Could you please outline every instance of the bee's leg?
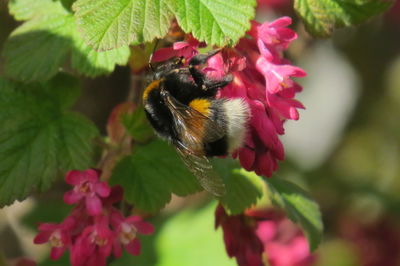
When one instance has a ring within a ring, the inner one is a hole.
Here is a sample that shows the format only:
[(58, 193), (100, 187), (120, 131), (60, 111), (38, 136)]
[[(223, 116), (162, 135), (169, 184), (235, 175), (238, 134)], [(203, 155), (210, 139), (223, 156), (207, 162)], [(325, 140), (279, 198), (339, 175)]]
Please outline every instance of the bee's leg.
[(232, 75), (228, 75), (219, 80), (213, 80), (209, 79), (205, 80), (204, 86), (208, 89), (211, 90), (215, 90), (219, 88), (222, 88), (229, 84), (233, 79)]
[(199, 54), (191, 58), (189, 62), (189, 66), (194, 66), (206, 63), (208, 59), (216, 54), (221, 51), (221, 48), (219, 49), (212, 50), (205, 54)]
[(199, 54), (191, 58), (189, 62), (189, 71), (195, 82), (198, 87), (204, 90), (208, 90), (208, 87), (204, 84), (206, 79), (205, 75), (195, 67), (196, 65), (205, 64), (209, 58), (213, 56), (218, 53), (221, 49), (217, 49), (211, 51), (206, 54)]

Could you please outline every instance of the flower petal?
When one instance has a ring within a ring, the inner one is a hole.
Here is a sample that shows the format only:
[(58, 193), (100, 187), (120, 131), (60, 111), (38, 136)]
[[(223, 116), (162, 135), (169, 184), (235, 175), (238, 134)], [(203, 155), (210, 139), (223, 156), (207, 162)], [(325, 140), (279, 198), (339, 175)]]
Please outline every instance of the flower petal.
[(56, 248), (58, 247), (53, 247), (51, 250), (50, 258), (53, 260), (56, 260), (60, 258), (63, 254), (66, 249), (66, 247), (62, 247)]
[(102, 210), (102, 204), (100, 199), (96, 196), (87, 196), (86, 199), (86, 207), (89, 214), (93, 216), (101, 214)]
[(158, 62), (165, 61), (177, 55), (177, 51), (172, 48), (173, 47), (169, 47), (167, 48), (163, 48), (159, 49), (153, 53), (151, 60), (153, 62)]
[(284, 27), (288, 26), (292, 23), (292, 19), (290, 17), (286, 16), (282, 17), (281, 17), (269, 23), (268, 24), (269, 27)]
[(142, 221), (134, 223), (134, 225), (140, 234), (148, 235), (153, 233), (154, 231), (154, 226), (152, 224)]
[(81, 171), (75, 170), (71, 170), (66, 174), (66, 178), (65, 179), (66, 183), (70, 184), (71, 185), (78, 185), (84, 180), (84, 176)]
[(70, 205), (75, 203), (82, 199), (83, 195), (82, 193), (79, 193), (73, 190), (72, 190), (65, 192), (63, 199), (65, 203)]
[(121, 243), (117, 240), (119, 239), (115, 239), (113, 245), (113, 253), (114, 257), (118, 258), (122, 256), (122, 250)]
[(131, 241), (131, 242), (126, 245), (125, 246), (126, 249), (130, 254), (135, 255), (139, 255), (141, 250), (141, 246), (139, 241), (136, 237), (135, 239)]
[(85, 181), (89, 181), (90, 183), (94, 183), (98, 181), (99, 179), (99, 172), (93, 169), (88, 169), (84, 171), (85, 177)]
[(121, 201), (123, 198), (123, 188), (119, 185), (115, 185), (117, 186), (113, 186), (111, 189), (110, 195), (107, 198), (107, 203), (112, 204)]
[(100, 183), (96, 183), (94, 187), (94, 190), (99, 196), (104, 197), (108, 197), (110, 195), (111, 189), (107, 183), (105, 182), (98, 182)]
[(250, 148), (245, 147), (239, 150), (239, 156), (240, 162), (244, 169), (245, 169), (248, 171), (249, 171), (253, 170), (253, 166), (255, 159), (255, 152), (250, 149)]
[(187, 47), (191, 45), (189, 43), (184, 41), (179, 41), (181, 42), (175, 42), (173, 45), (173, 49), (175, 50), (179, 50)]
[(48, 242), (49, 239), (52, 233), (51, 231), (41, 231), (43, 232), (39, 232), (36, 236), (33, 241), (34, 244), (42, 244)]
[(59, 228), (60, 226), (59, 224), (51, 223), (41, 223), (38, 228), (41, 231), (53, 231)]

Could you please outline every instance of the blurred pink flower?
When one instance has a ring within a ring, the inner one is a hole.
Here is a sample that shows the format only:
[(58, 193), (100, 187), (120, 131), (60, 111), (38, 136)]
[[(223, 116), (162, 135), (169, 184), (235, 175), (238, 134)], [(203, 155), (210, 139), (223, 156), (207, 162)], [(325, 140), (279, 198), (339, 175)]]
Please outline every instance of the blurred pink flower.
[(130, 254), (135, 255), (139, 255), (141, 246), (139, 241), (137, 238), (137, 233), (146, 235), (154, 233), (154, 227), (150, 224), (142, 220), (141, 216), (131, 216), (124, 218), (120, 212), (117, 211), (112, 213), (111, 219), (111, 223), (115, 229), (117, 237), (114, 241), (114, 256), (119, 258), (122, 254), (121, 244), (125, 246), (125, 248)]
[(243, 215), (239, 215), (229, 216), (221, 205), (219, 205), (216, 210), (215, 217), (215, 226), (217, 229), (220, 225), (223, 231), (225, 246), (229, 257), (235, 257), (239, 266), (262, 266), (263, 264), (262, 258), (263, 248), (262, 243), (255, 233), (255, 225)]
[(258, 219), (256, 234), (260, 239), (264, 246), (264, 250), (268, 258), (269, 265), (274, 266), (305, 266), (312, 265), (315, 260), (315, 256), (310, 253), (308, 241), (298, 226), (285, 217), (283, 213), (275, 210), (267, 210), (249, 215), (255, 215), (254, 217)]
[(250, 35), (256, 40), (260, 40), (269, 48), (275, 49), (281, 51), (287, 49), (289, 45), (293, 40), (297, 39), (297, 33), (290, 29), (286, 27), (292, 23), (291, 18), (286, 16), (275, 20), (275, 21), (269, 23), (265, 22), (261, 24), (257, 22), (253, 21), (252, 23), (252, 27), (249, 32), (249, 36)]
[[(42, 223), (39, 227), (39, 232), (34, 240), (34, 244), (41, 244), (49, 242), (52, 246), (51, 257), (54, 260), (59, 258), (66, 250), (70, 250), (70, 260), (72, 266), (97, 266), (106, 265), (107, 258), (111, 255), (113, 250), (114, 256), (118, 257), (122, 255), (121, 244), (132, 254), (137, 255), (140, 253), (140, 243), (135, 233), (146, 234), (151, 234), (154, 230), (152, 225), (144, 221), (138, 216), (132, 216), (125, 218), (121, 211), (112, 206), (123, 199), (123, 191), (122, 187), (118, 186), (109, 187), (107, 183), (98, 181), (99, 171), (91, 169), (84, 171), (71, 171), (67, 173), (66, 180), (69, 184), (75, 185), (74, 190), (65, 193), (64, 200), (70, 204), (77, 204), (74, 208), (61, 224)], [(98, 199), (96, 212), (88, 208), (87, 201), (80, 200), (89, 197), (95, 197)]]
[(388, 216), (381, 217), (372, 222), (367, 222), (359, 217), (352, 217), (340, 217), (339, 234), (353, 245), (354, 245), (355, 251), (359, 258), (360, 265), (365, 266), (375, 266), (379, 265), (392, 266), (398, 266), (400, 262), (400, 230), (398, 226), (398, 220)]
[(273, 9), (274, 11), (278, 11), (285, 14), (289, 12), (292, 13), (293, 13), (293, 7), (291, 2), (293, 2), (290, 0), (257, 0), (257, 9), (266, 9), (268, 10)]
[(87, 210), (90, 215), (97, 215), (101, 213), (102, 208), (102, 204), (100, 198), (106, 198), (110, 193), (110, 188), (106, 182), (99, 182), (99, 173), (92, 169), (90, 169), (83, 171), (73, 170), (68, 172), (66, 178), (67, 183), (74, 186), (73, 190), (69, 191), (64, 194), (64, 199), (65, 203), (70, 204), (76, 203), (82, 199), (85, 199), (85, 203)]
[(236, 258), (238, 265), (255, 266), (265, 265), (264, 261), (268, 260), (268, 265), (275, 266), (311, 266), (315, 260), (315, 256), (310, 253), (307, 240), (301, 231), (299, 227), (287, 219), (282, 212), (273, 209), (263, 210), (249, 210), (243, 214), (237, 215), (228, 215), (220, 204), (216, 211), (216, 227), (221, 226), (223, 230), (226, 249), (229, 256)]
[(47, 223), (43, 223), (39, 225), (39, 229), (40, 233), (35, 237), (33, 242), (36, 244), (41, 244), (49, 242), (52, 247), (51, 252), (51, 256), (50, 254), (51, 259), (55, 260), (61, 257), (64, 252), (69, 246), (71, 242), (71, 229), (75, 226), (76, 222), (73, 217), (67, 217), (61, 224)]
[(161, 48), (154, 52), (151, 58), (152, 63), (153, 62), (159, 62), (167, 60), (173, 57), (184, 57), (188, 59), (189, 59), (198, 53), (197, 48), (199, 47), (200, 43), (200, 42), (195, 39), (190, 35), (187, 36), (189, 36), (186, 41), (175, 42), (172, 47)]
[(16, 263), (11, 265), (18, 266), (36, 266), (37, 264), (34, 260), (27, 258), (20, 258), (18, 259), (17, 259)]
[(115, 236), (114, 232), (110, 230), (106, 217), (99, 217), (94, 225), (89, 226), (85, 228), (77, 238), (74, 244), (71, 248), (71, 264), (75, 266), (105, 266), (107, 258), (111, 253), (114, 240)]

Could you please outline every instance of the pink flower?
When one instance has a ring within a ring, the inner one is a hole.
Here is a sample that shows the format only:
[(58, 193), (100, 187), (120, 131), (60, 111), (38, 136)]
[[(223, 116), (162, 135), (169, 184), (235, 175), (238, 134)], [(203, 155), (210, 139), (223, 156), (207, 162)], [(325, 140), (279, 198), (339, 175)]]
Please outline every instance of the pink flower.
[(225, 244), (227, 252), (230, 257), (235, 257), (239, 265), (254, 266), (264, 265), (263, 260), (268, 257), (268, 265), (275, 266), (310, 266), (316, 258), (310, 253), (307, 240), (299, 228), (285, 217), (282, 212), (272, 209), (267, 210), (265, 209), (256, 211), (249, 210), (242, 214), (238, 215), (228, 215), (220, 204), (216, 211), (216, 227), (222, 226)]
[(114, 232), (110, 230), (106, 217), (100, 217), (94, 225), (86, 227), (76, 240), (71, 250), (71, 261), (72, 265), (77, 266), (99, 266), (106, 265), (107, 257), (111, 254), (113, 242), (114, 242), (115, 234)]
[[(91, 266), (106, 265), (107, 260), (112, 254), (114, 248), (114, 256), (118, 257), (122, 255), (121, 244), (132, 254), (137, 255), (140, 253), (140, 244), (136, 236), (137, 233), (144, 234), (151, 234), (154, 230), (152, 225), (144, 221), (138, 216), (132, 216), (125, 218), (121, 212), (113, 205), (123, 200), (123, 191), (121, 186), (115, 186), (111, 188), (105, 183), (98, 181), (99, 172), (95, 170), (91, 169), (84, 171), (71, 171), (67, 173), (66, 181), (70, 184), (75, 185), (74, 190), (66, 193), (64, 200), (70, 204), (76, 204), (73, 210), (61, 224), (44, 223), (39, 226), (40, 231), (34, 240), (35, 245), (50, 242), (52, 246), (51, 259), (58, 259), (66, 250), (70, 250), (70, 260), (72, 266)], [(87, 197), (96, 197), (98, 200), (95, 208), (97, 211), (93, 212), (87, 201)], [(81, 200), (85, 197), (85, 201)]]
[(301, 69), (297, 67), (293, 66), (289, 64), (281, 64), (273, 61), (278, 61), (270, 58), (270, 60), (264, 56), (260, 56), (256, 63), (257, 70), (264, 76), (266, 84), (265, 85), (267, 93), (273, 94), (286, 90), (284, 89), (292, 88), (296, 84), (290, 77), (303, 77), (307, 74)]
[(374, 266), (379, 265), (392, 266), (399, 265), (400, 253), (400, 230), (397, 217), (392, 217), (385, 215), (372, 221), (364, 219), (361, 217), (350, 216), (340, 217), (339, 226), (339, 235), (354, 246), (355, 252), (360, 261), (360, 265), (367, 266)]
[(113, 212), (111, 219), (111, 223), (115, 229), (117, 236), (114, 242), (114, 256), (119, 258), (122, 254), (121, 244), (125, 246), (125, 248), (130, 254), (135, 255), (140, 254), (140, 243), (137, 237), (137, 233), (146, 235), (154, 233), (154, 228), (150, 223), (144, 222), (140, 216), (131, 216), (124, 218), (120, 212), (116, 211), (117, 212)]
[(172, 47), (163, 48), (159, 49), (152, 55), (151, 60), (153, 62), (159, 62), (167, 60), (173, 57), (184, 57), (188, 59), (189, 59), (198, 53), (197, 48), (199, 47), (200, 43), (190, 35), (186, 41), (175, 42)]
[[(271, 8), (278, 11), (282, 11), (282, 12), (283, 13), (288, 13), (287, 9), (290, 9), (291, 7), (291, 0), (257, 0), (257, 8), (264, 8), (271, 9)], [(285, 12), (283, 12), (283, 11), (287, 11)]]
[(76, 222), (74, 218), (69, 217), (60, 224), (47, 223), (43, 223), (39, 225), (39, 231), (41, 231), (34, 239), (34, 244), (41, 244), (49, 242), (52, 247), (51, 252), (51, 256), (50, 254), (51, 259), (55, 260), (61, 257), (65, 250), (67, 249), (71, 242), (71, 229), (75, 226)]
[(244, 146), (233, 154), (234, 158), (238, 157), (244, 169), (255, 171), (258, 175), (271, 176), (278, 168), (278, 161), (284, 159), (284, 148), (278, 136), (284, 134), (283, 124), (286, 119), (299, 120), (298, 108), (305, 108), (300, 102), (294, 99), (295, 95), (302, 90), (301, 86), (294, 81), (292, 77), (304, 77), (306, 74), (302, 69), (292, 65), (282, 57), (282, 52), (297, 36), (295, 32), (287, 27), (291, 22), (291, 18), (283, 17), (270, 23), (266, 22), (262, 24), (254, 22), (252, 28), (249, 32), (250, 38), (241, 39), (239, 43), (235, 48), (216, 55), (208, 61), (207, 74), (213, 77), (220, 77), (228, 73), (232, 74), (234, 78), (233, 82), (220, 91), (220, 97), (231, 98), (241, 97), (246, 100), (250, 107), (252, 117), (249, 122), (247, 136)]
[(92, 169), (90, 169), (83, 171), (73, 170), (68, 172), (66, 178), (67, 183), (74, 186), (73, 190), (69, 191), (64, 194), (64, 201), (68, 204), (72, 204), (76, 203), (82, 199), (85, 199), (85, 203), (87, 210), (90, 215), (97, 215), (101, 213), (102, 208), (102, 204), (100, 198), (106, 198), (110, 193), (110, 188), (106, 182), (99, 182), (99, 173)]
[(27, 258), (19, 258), (15, 264), (13, 264), (11, 265), (18, 266), (35, 266), (37, 265), (35, 261), (31, 259)]
[(216, 210), (215, 215), (215, 226), (217, 229), (220, 225), (223, 231), (226, 250), (229, 257), (235, 257), (239, 266), (259, 266), (264, 265), (262, 259), (263, 247), (261, 242), (255, 233), (256, 226), (249, 221), (248, 221), (244, 215), (239, 215), (229, 216), (221, 205), (219, 205)]
[(315, 260), (315, 256), (310, 253), (307, 239), (302, 232), (299, 227), (286, 218), (284, 215), (272, 210), (273, 211), (266, 212), (263, 217), (264, 220), (259, 221), (257, 225), (257, 229), (256, 233), (263, 243), (265, 252), (268, 256), (269, 265), (274, 266), (305, 266), (312, 265)]
[(258, 39), (264, 42), (266, 46), (273, 47), (275, 49), (282, 50), (287, 49), (291, 41), (295, 40), (297, 38), (297, 34), (291, 29), (287, 28), (292, 22), (291, 18), (286, 16), (277, 19), (274, 21), (269, 23), (265, 21), (262, 25), (257, 22), (253, 22), (252, 28), (249, 33), (254, 39)]

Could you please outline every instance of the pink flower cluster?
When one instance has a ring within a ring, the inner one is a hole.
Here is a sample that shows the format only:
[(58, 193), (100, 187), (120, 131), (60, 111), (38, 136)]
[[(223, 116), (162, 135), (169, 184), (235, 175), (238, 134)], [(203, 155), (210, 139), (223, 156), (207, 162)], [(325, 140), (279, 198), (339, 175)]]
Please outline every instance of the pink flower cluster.
[(66, 250), (70, 250), (70, 258), (72, 266), (97, 266), (106, 265), (106, 259), (112, 254), (116, 257), (122, 256), (122, 245), (130, 254), (137, 255), (140, 253), (140, 244), (136, 234), (149, 234), (153, 233), (154, 229), (152, 225), (144, 221), (138, 216), (133, 216), (125, 217), (114, 205), (122, 200), (123, 192), (121, 187), (115, 186), (110, 188), (107, 183), (99, 181), (99, 172), (92, 169), (84, 171), (78, 171), (74, 170), (67, 173), (66, 180), (67, 183), (74, 186), (72, 190), (65, 193), (64, 200), (67, 204), (77, 204), (69, 215), (61, 224), (45, 223), (39, 225), (39, 232), (34, 241), (35, 244), (41, 244), (49, 242), (52, 246), (51, 253), (51, 259), (55, 260), (61, 257)]
[(225, 244), (227, 252), (230, 257), (235, 257), (239, 266), (260, 266), (265, 265), (264, 261), (268, 261), (268, 265), (275, 266), (305, 266), (312, 265), (316, 258), (310, 253), (307, 240), (299, 228), (285, 217), (281, 212), (274, 210), (249, 211), (244, 214), (230, 216), (225, 211), (223, 207), (219, 205), (216, 210), (216, 227), (222, 226)]
[[(231, 98), (243, 98), (250, 105), (251, 113), (245, 145), (233, 154), (234, 158), (238, 157), (242, 166), (247, 170), (254, 171), (259, 175), (270, 176), (278, 169), (278, 161), (284, 159), (284, 148), (278, 136), (284, 134), (284, 121), (288, 119), (297, 120), (299, 116), (298, 109), (304, 107), (300, 102), (294, 99), (295, 95), (303, 88), (292, 79), (296, 77), (303, 77), (307, 74), (300, 68), (292, 65), (288, 60), (283, 57), (283, 51), (287, 49), (290, 43), (297, 38), (297, 34), (286, 26), (291, 24), (290, 17), (283, 17), (271, 22), (266, 22), (262, 24), (253, 21), (252, 26), (246, 37), (242, 38), (234, 48), (227, 48), (208, 60), (208, 66), (202, 70), (210, 77), (219, 78), (229, 73), (233, 76), (233, 82), (222, 89), (218, 97)], [(182, 56), (188, 59), (198, 53), (197, 49), (201, 44), (190, 36), (187, 42), (178, 42), (169, 48), (164, 48), (156, 51), (153, 57), (153, 61), (161, 61), (173, 56)]]
[(366, 266), (386, 265), (389, 266), (399, 265), (400, 259), (400, 229), (396, 218), (388, 216), (383, 216), (373, 221), (370, 221), (362, 217), (346, 216), (341, 216), (339, 222), (339, 235), (346, 240), (352, 245), (361, 265)]

